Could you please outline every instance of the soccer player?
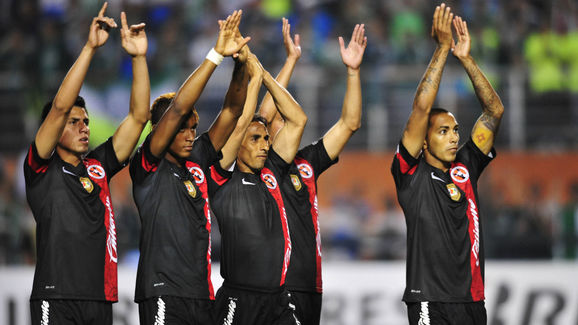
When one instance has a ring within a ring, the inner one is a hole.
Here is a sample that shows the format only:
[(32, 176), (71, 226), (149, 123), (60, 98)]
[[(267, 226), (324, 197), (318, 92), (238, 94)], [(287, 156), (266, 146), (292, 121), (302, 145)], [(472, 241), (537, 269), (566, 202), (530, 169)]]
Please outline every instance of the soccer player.
[(123, 167), (135, 147), (149, 116), (149, 79), (145, 55), (147, 50), (147, 40), (143, 23), (127, 27), (125, 14), (121, 13), (123, 24), (121, 31), (122, 45), (126, 52), (132, 56), (133, 80), (129, 114), (121, 123), (112, 137), (89, 153), (89, 119), (84, 100), (78, 95), (92, 58), (97, 48), (105, 44), (109, 36), (109, 29), (117, 26), (113, 19), (104, 15), (107, 6), (105, 2), (97, 17), (93, 18), (87, 42), (76, 61), (65, 77), (53, 101), (44, 106), (41, 125), (29, 149), (24, 165), (27, 199), (37, 223), (37, 261), (31, 297), (31, 318), (33, 324), (112, 324), (112, 303), (117, 301), (117, 258), (115, 220), (109, 190), (109, 180)]
[[(286, 209), (292, 244), (291, 262), (287, 274), (286, 285), (291, 294), (291, 299), (295, 306), (295, 313), (302, 324), (319, 324), (322, 304), (321, 241), (319, 227), (317, 201), (317, 180), (320, 174), (337, 162), (339, 155), (350, 138), (361, 125), (362, 105), (360, 67), (367, 41), (363, 24), (355, 26), (350, 43), (345, 47), (343, 38), (339, 37), (340, 49), (342, 60), (347, 68), (347, 88), (342, 108), (342, 115), (335, 125), (319, 140), (299, 150), (290, 167), (289, 172), (281, 181), (280, 185)], [(296, 62), (301, 53), (298, 34), (293, 42), (290, 35), (290, 26), (287, 20), (283, 18), (283, 33), (287, 56), (286, 62), (276, 80), (286, 87)], [(269, 122), (269, 133), (275, 135), (284, 122), (283, 118), (279, 115), (268, 93), (258, 113)]]
[(241, 20), (242, 11), (236, 11), (221, 23), (217, 43), (199, 67), (188, 78), (176, 94), (166, 94), (156, 99), (151, 109), (153, 130), (131, 160), (130, 172), (133, 183), (133, 193), (141, 221), (140, 257), (137, 275), (135, 301), (139, 304), (140, 324), (213, 324), (212, 313), (214, 294), (211, 278), (211, 257), (210, 244), (211, 220), (206, 176), (211, 165), (219, 161), (221, 149), (234, 129), (237, 121), (242, 112), (247, 90), (244, 64), (238, 60), (235, 64), (232, 81), (222, 110), (208, 131), (195, 139), (199, 120), (194, 105), (212, 74), (223, 58), (235, 54), (250, 39), (236, 38), (235, 31)]
[[(229, 141), (223, 149), (223, 159), (212, 168), (211, 179), (217, 189), (212, 201), (212, 207), (219, 223), (222, 244), (221, 271), (224, 282), (217, 294), (215, 306), (217, 324), (297, 324), (289, 300), (290, 296), (285, 289), (285, 279), (291, 253), (291, 244), (285, 211), (278, 181), (284, 178), (297, 151), (307, 118), (297, 102), (292, 97), (267, 71), (263, 71), (256, 57), (249, 53), (248, 60), (261, 71), (263, 84), (267, 87), (286, 122), (271, 146), (265, 120), (259, 117), (253, 117), (256, 104), (256, 100), (246, 107)], [(235, 162), (233, 171), (226, 170)], [(253, 75), (251, 82), (257, 77)]]
[[(454, 18), (449, 7), (442, 4), (434, 9), (432, 35), (437, 44), (434, 54), (416, 92), (411, 113), (392, 163), (391, 170), (395, 181), (399, 202), (406, 216), (407, 232), (406, 287), (403, 299), (407, 303), (409, 324), (486, 324), (487, 319), (484, 303), (484, 257), (477, 182), (483, 170), (495, 156), (493, 144), (504, 109), (500, 99), (473, 59), (470, 55), (470, 39), (466, 23), (459, 16)], [(446, 110), (432, 107), (438, 90), (447, 56), (451, 52), (459, 60), (469, 77), (482, 107), (482, 114), (475, 124), (469, 138), (458, 148), (459, 139), (458, 124), (454, 116)], [(457, 43), (452, 39), (452, 20), (457, 37)]]

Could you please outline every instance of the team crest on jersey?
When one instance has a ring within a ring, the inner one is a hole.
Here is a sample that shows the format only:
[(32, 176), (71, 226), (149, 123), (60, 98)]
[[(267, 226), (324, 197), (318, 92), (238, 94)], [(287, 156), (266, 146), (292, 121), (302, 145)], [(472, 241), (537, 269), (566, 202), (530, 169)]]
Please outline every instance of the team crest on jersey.
[(90, 176), (95, 179), (101, 179), (105, 177), (105, 172), (103, 168), (101, 166), (97, 165), (92, 165), (87, 167), (87, 171)]
[(264, 174), (261, 176), (266, 185), (269, 189), (276, 189), (277, 187), (277, 182), (274, 176), (270, 174)]
[(311, 167), (307, 164), (300, 164), (297, 166), (300, 173), (303, 178), (309, 178), (313, 176), (313, 172)]
[(194, 198), (196, 197), (197, 193), (196, 189), (193, 184), (190, 180), (187, 180), (183, 182), (190, 196)]
[(456, 166), (450, 170), (450, 174), (452, 179), (456, 182), (461, 183), (465, 183), (469, 178), (469, 173), (467, 169), (465, 167), (461, 166)]
[(290, 177), (293, 185), (296, 191), (299, 191), (301, 189), (302, 185), (298, 176), (293, 174), (291, 174)]
[(194, 166), (189, 168), (189, 172), (193, 175), (195, 182), (195, 183), (199, 184), (203, 183), (203, 182), (205, 178), (203, 171), (198, 167)]
[(94, 187), (91, 181), (88, 177), (79, 177), (80, 182), (85, 190), (89, 193), (90, 193), (93, 191)]
[(461, 198), (461, 194), (457, 187), (454, 183), (451, 183), (446, 185), (449, 193), (452, 200), (457, 201)]

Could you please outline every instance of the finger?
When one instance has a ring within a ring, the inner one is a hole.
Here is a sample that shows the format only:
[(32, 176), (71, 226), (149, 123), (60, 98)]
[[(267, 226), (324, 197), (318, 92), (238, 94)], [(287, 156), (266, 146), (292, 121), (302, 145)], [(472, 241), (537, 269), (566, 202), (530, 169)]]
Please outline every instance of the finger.
[(451, 9), (450, 7), (446, 7), (444, 12), (443, 19), (443, 25), (447, 25), (448, 24), (448, 20), (450, 17), (451, 13)]
[(352, 33), (350, 42), (355, 42), (355, 41), (357, 38), (358, 33), (359, 29), (359, 24), (356, 24)]
[(365, 49), (367, 45), (367, 37), (364, 37), (364, 39), (362, 45), (363, 49), (365, 50)]
[(434, 34), (434, 29), (437, 28), (439, 17), (440, 10), (440, 6), (436, 6), (436, 10), (435, 8), (432, 24), (432, 37)]
[(345, 51), (345, 47), (344, 40), (340, 35), (338, 38), (338, 39), (340, 47), (340, 51), (343, 53)]
[(365, 27), (363, 23), (362, 25), (361, 23), (359, 32), (358, 34), (357, 43), (360, 44), (363, 42), (365, 35)]
[(237, 47), (235, 51), (235, 52), (239, 52), (243, 46), (245, 46), (251, 39), (251, 37), (246, 37), (242, 39), (242, 40)]
[(442, 3), (439, 7), (439, 11), (437, 12), (436, 21), (436, 29), (440, 27), (438, 26), (441, 26), (442, 18), (443, 20), (443, 15), (445, 11), (445, 3)]
[(126, 14), (123, 10), (123, 12), (121, 12), (121, 22), (122, 30), (124, 30), (128, 29), (127, 18), (126, 19)]
[(297, 48), (301, 48), (300, 45), (300, 36), (299, 34), (295, 34), (294, 39), (294, 43)]
[(222, 20), (218, 20), (218, 23), (221, 30), (223, 29), (223, 27), (224, 21)]
[(236, 27), (240, 24), (241, 12), (239, 9), (239, 11), (235, 11), (232, 16), (231, 25), (234, 29)]
[(130, 27), (130, 31), (133, 33), (138, 33), (144, 29), (146, 25), (145, 23), (141, 23), (136, 25), (131, 25)]
[(109, 2), (104, 2), (104, 3), (100, 11), (99, 12), (98, 17), (104, 17), (104, 13), (105, 13), (108, 3)]
[(463, 27), (464, 33), (469, 39), (469, 33), (467, 25), (467, 22), (465, 21), (464, 20), (462, 25)]

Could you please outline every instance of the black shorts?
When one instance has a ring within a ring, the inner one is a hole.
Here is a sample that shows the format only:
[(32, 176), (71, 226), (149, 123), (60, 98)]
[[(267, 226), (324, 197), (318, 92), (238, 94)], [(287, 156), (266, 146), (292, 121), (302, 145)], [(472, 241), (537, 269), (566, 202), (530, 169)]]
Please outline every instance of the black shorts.
[(31, 324), (48, 324), (71, 325), (85, 324), (88, 325), (112, 325), (112, 303), (104, 301), (76, 300), (47, 299), (45, 300), (30, 300), (31, 318)]
[(147, 299), (139, 303), (139, 317), (141, 325), (167, 324), (198, 325), (213, 324), (213, 307), (214, 301), (206, 299), (200, 299), (186, 298), (171, 296), (161, 296)]
[(230, 287), (224, 284), (218, 291), (216, 296), (215, 311), (215, 324), (224, 325), (300, 325), (294, 313), (294, 309), (290, 301), (290, 294), (287, 290), (283, 289), (277, 292), (269, 293)]
[(478, 301), (480, 302), (462, 303), (425, 302), (406, 303), (408, 308), (409, 325), (427, 324), (434, 325), (487, 325), (487, 316), (484, 301)]
[(322, 301), (322, 294), (315, 292), (307, 292), (291, 290), (291, 301), (295, 307), (295, 314), (302, 325), (318, 325), (320, 322), (321, 311)]

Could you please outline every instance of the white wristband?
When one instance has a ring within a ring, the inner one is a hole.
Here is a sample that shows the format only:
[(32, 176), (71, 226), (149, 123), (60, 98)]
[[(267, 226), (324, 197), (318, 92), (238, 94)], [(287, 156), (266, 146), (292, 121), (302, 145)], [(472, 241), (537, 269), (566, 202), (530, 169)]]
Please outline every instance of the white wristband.
[(206, 59), (212, 62), (216, 65), (218, 66), (223, 60), (224, 58), (225, 57), (214, 50), (216, 49), (212, 48), (209, 52), (206, 57)]

